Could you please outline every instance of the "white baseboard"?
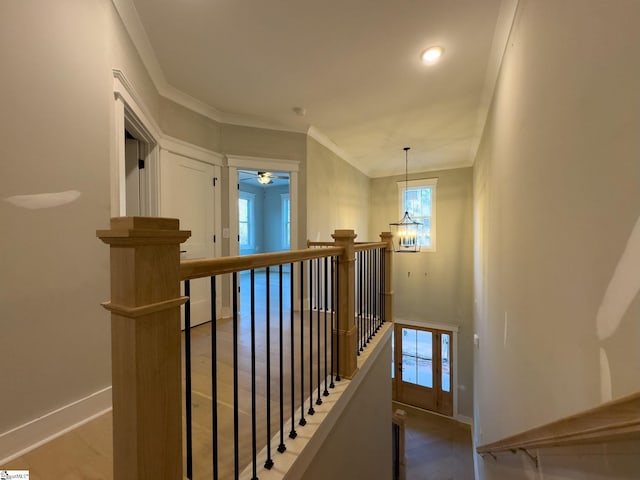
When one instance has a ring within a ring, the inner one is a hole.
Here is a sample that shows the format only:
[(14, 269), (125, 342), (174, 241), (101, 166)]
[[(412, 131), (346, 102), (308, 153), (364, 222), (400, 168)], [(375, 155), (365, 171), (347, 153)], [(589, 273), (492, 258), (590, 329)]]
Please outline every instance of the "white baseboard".
[(0, 465), (3, 465), (16, 458), (80, 426), (109, 411), (112, 406), (111, 385), (86, 397), (69, 404), (10, 430), (0, 434)]

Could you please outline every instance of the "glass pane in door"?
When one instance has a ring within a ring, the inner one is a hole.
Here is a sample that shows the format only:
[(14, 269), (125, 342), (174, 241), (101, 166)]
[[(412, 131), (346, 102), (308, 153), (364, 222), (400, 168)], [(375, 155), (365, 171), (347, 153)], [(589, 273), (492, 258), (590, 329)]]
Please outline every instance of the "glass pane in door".
[(391, 347), (392, 351), (391, 356), (391, 378), (394, 379), (395, 377), (395, 333), (392, 329), (391, 336)]
[(441, 336), (441, 370), (442, 374), (441, 381), (441, 389), (445, 392), (449, 392), (450, 390), (451, 379), (450, 374), (450, 335), (442, 333)]
[(432, 341), (433, 333), (419, 330), (416, 333), (416, 352), (417, 374), (417, 384), (424, 387), (433, 388), (433, 368), (432, 361), (433, 357), (432, 352)]
[(417, 346), (416, 341), (416, 330), (406, 328), (402, 328), (402, 381), (415, 384), (417, 379), (416, 360), (416, 350)]

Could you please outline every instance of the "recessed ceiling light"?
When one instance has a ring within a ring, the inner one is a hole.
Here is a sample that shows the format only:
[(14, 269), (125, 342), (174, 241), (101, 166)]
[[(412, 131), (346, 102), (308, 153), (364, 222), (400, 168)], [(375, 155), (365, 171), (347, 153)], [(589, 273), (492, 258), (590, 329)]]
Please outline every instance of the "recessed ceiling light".
[(432, 64), (438, 61), (442, 55), (445, 50), (441, 47), (437, 46), (433, 46), (425, 50), (421, 55), (422, 61), (428, 64)]

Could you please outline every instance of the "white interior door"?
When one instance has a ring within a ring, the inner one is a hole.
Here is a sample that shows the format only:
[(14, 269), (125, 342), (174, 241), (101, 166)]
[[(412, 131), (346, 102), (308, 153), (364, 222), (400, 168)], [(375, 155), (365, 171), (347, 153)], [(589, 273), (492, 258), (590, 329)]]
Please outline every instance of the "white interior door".
[[(180, 230), (191, 230), (191, 237), (181, 245), (181, 259), (210, 258), (215, 256), (214, 241), (214, 226), (215, 204), (214, 188), (215, 166), (167, 151), (162, 149), (161, 156), (160, 181), (160, 213), (162, 217), (176, 218), (180, 219)], [(209, 278), (191, 280), (191, 325), (197, 325), (211, 320), (210, 287)]]

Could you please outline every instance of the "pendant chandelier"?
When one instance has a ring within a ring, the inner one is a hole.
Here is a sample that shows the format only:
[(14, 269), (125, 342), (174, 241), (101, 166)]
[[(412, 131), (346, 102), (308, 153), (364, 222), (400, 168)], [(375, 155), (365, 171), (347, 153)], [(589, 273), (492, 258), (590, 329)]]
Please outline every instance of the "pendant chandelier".
[[(394, 251), (400, 253), (411, 253), (420, 252), (420, 247), (418, 239), (422, 223), (413, 220), (406, 209), (401, 220), (397, 222), (389, 224), (390, 230), (393, 236)], [(402, 198), (406, 208), (406, 201), (405, 201), (408, 184), (408, 151), (411, 147), (404, 147), (405, 155), (405, 189)]]

